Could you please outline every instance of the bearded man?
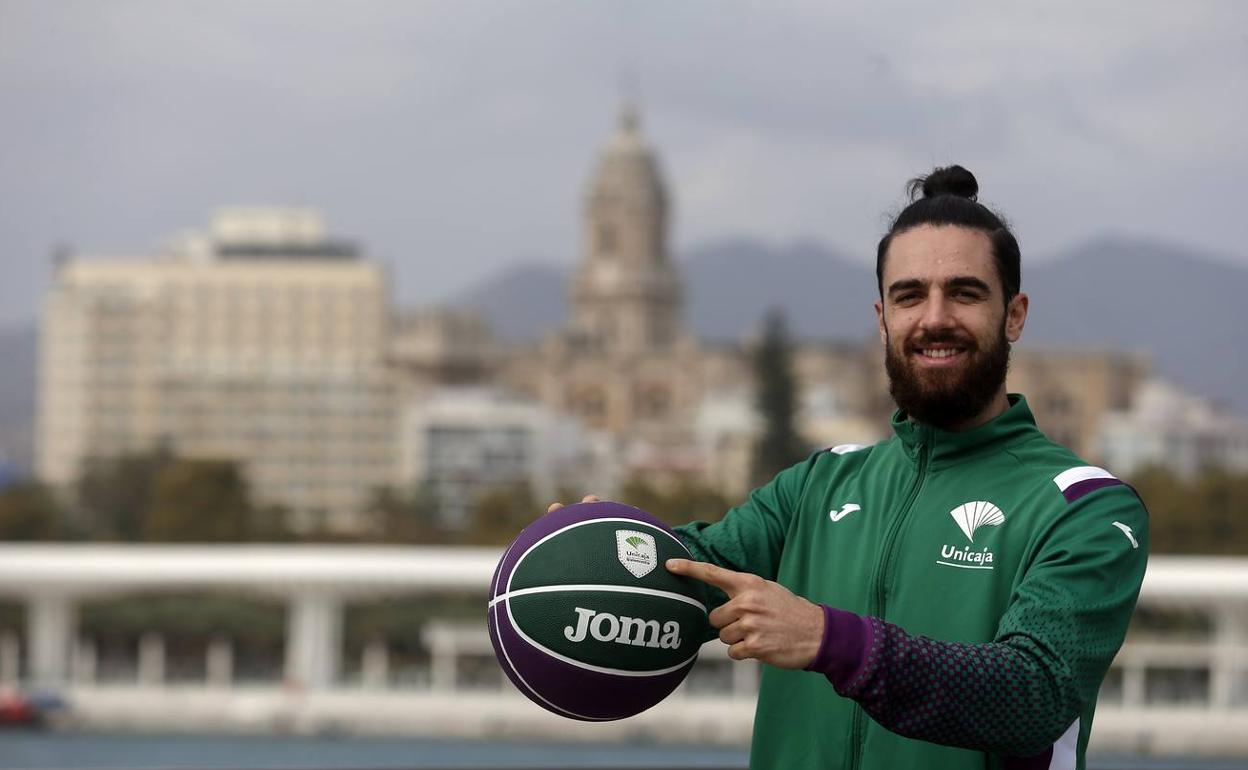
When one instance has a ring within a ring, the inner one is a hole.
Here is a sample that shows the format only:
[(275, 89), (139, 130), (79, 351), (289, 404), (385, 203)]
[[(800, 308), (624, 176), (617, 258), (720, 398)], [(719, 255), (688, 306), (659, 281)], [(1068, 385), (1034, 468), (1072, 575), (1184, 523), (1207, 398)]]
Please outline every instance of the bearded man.
[(713, 525), (698, 521), (676, 531), (698, 561), (670, 560), (667, 569), (710, 584), (710, 621), (733, 659), (757, 658), (763, 665), (750, 766), (780, 770), (899, 768), (1083, 768), (1099, 686), (1124, 637), (1146, 568), (1147, 510), (1130, 487), (1043, 436), (1022, 396), (1005, 391), (1010, 345), (1020, 338), (1030, 302), (1021, 291), (1018, 243), (1001, 218), (976, 201), (978, 183), (968, 170), (952, 165), (911, 183), (911, 201), (877, 247), (877, 319), (896, 411), (892, 438), (870, 447), (842, 444), (784, 471)]

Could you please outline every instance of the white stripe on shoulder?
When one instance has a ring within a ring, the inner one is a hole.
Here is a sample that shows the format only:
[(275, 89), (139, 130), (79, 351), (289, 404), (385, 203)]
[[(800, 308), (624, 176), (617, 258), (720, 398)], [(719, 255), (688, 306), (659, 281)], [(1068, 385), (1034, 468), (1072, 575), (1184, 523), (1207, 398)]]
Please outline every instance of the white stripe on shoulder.
[(1093, 479), (1117, 479), (1114, 475), (1102, 468), (1094, 466), (1079, 466), (1064, 471), (1056, 476), (1053, 481), (1063, 493), (1070, 487), (1077, 483)]
[(868, 445), (848, 443), (834, 446), (829, 448), (828, 451), (840, 455), (861, 450), (867, 448)]

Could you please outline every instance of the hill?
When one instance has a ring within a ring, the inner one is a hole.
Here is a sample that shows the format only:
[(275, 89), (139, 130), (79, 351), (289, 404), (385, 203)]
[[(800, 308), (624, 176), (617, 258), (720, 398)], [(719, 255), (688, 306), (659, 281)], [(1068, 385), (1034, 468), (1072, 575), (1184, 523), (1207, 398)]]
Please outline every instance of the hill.
[[(1146, 351), (1152, 355), (1158, 372), (1199, 394), (1218, 400), (1248, 416), (1248, 358), (1242, 338), (1248, 328), (1248, 305), (1238, 298), (1248, 295), (1248, 270), (1180, 245), (1106, 236), (1051, 258), (1024, 265), (1023, 288), (1033, 299), (1023, 345), (1101, 346)], [(859, 340), (874, 333), (875, 278), (872, 266), (851, 260), (821, 243), (801, 242), (778, 247), (751, 240), (731, 238), (692, 249), (679, 263), (686, 284), (688, 325), (701, 337), (714, 340), (739, 339), (753, 330), (768, 307), (777, 305), (786, 309), (791, 327), (800, 337)], [(459, 302), (478, 309), (509, 339), (529, 339), (566, 319), (566, 272), (550, 265), (515, 268), (461, 296)]]
[[(1083, 244), (1055, 258), (1024, 265), (1023, 286), (1033, 301), (1022, 344), (1088, 346), (1141, 350), (1152, 354), (1157, 372), (1196, 393), (1216, 399), (1242, 415), (1248, 415), (1248, 346), (1243, 342), (1248, 323), (1248, 270), (1180, 245), (1119, 237), (1105, 237)], [(803, 241), (777, 247), (747, 239), (727, 239), (696, 247), (679, 261), (687, 292), (687, 320), (694, 333), (707, 340), (735, 340), (752, 333), (769, 306), (785, 308), (791, 327), (799, 337), (861, 340), (874, 334), (875, 281), (872, 266), (851, 260), (826, 245)], [(535, 339), (545, 330), (561, 325), (566, 317), (566, 271), (549, 264), (518, 265), (485, 280), (450, 303), (479, 310), (506, 340)], [(37, 334), (34, 324), (0, 330), (0, 456), (0, 461), (28, 467), (31, 461), (37, 363)]]

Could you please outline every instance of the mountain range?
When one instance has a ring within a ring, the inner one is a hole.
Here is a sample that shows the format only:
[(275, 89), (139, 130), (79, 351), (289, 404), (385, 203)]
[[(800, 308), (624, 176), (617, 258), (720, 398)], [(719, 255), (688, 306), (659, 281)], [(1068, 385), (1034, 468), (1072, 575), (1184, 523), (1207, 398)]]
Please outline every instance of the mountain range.
[[(1194, 249), (1156, 241), (1107, 236), (1086, 243), (1055, 257), (1024, 264), (1023, 289), (1031, 298), (1031, 307), (1021, 346), (1073, 346), (1134, 350), (1150, 354), (1157, 373), (1199, 395), (1209, 397), (1243, 415), (1248, 415), (1248, 347), (1243, 342), (1248, 326), (1248, 270)], [(694, 333), (704, 340), (737, 340), (754, 333), (768, 307), (783, 308), (793, 334), (804, 339), (864, 340), (874, 336), (875, 278), (873, 268), (822, 243), (804, 240), (780, 246), (738, 237), (696, 246), (677, 260), (686, 291), (686, 321)], [(566, 322), (568, 269), (546, 263), (526, 263), (507, 268), (446, 302), (480, 312), (504, 340), (531, 340)], [(36, 334), (34, 324), (0, 331), (0, 459), (28, 464), (35, 402)]]
[[(1248, 416), (1248, 348), (1243, 342), (1248, 329), (1248, 270), (1195, 249), (1156, 241), (1106, 236), (1033, 264), (1024, 263), (1022, 287), (1032, 300), (1021, 346), (1072, 346), (1140, 351), (1151, 355), (1155, 373)], [(686, 288), (686, 321), (701, 339), (739, 339), (755, 330), (768, 307), (782, 307), (794, 334), (805, 339), (830, 338), (860, 340), (876, 334), (872, 303), (876, 297), (874, 269), (823, 244), (807, 241), (780, 246), (744, 239), (730, 239), (695, 247), (677, 262)], [(526, 264), (504, 271), (461, 294), (453, 303), (480, 311), (506, 340), (531, 339), (565, 320), (567, 271), (550, 265)]]

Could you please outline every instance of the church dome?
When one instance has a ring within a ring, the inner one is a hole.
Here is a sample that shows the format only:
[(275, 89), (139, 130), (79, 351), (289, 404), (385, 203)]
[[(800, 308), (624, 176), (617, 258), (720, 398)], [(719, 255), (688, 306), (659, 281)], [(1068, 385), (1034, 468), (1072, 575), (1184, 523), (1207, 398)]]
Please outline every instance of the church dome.
[(607, 143), (589, 187), (589, 196), (591, 201), (604, 198), (608, 200), (648, 199), (662, 207), (664, 200), (664, 190), (657, 159), (640, 131), (640, 119), (636, 108), (630, 103), (626, 103), (621, 111), (619, 125), (615, 134)]

